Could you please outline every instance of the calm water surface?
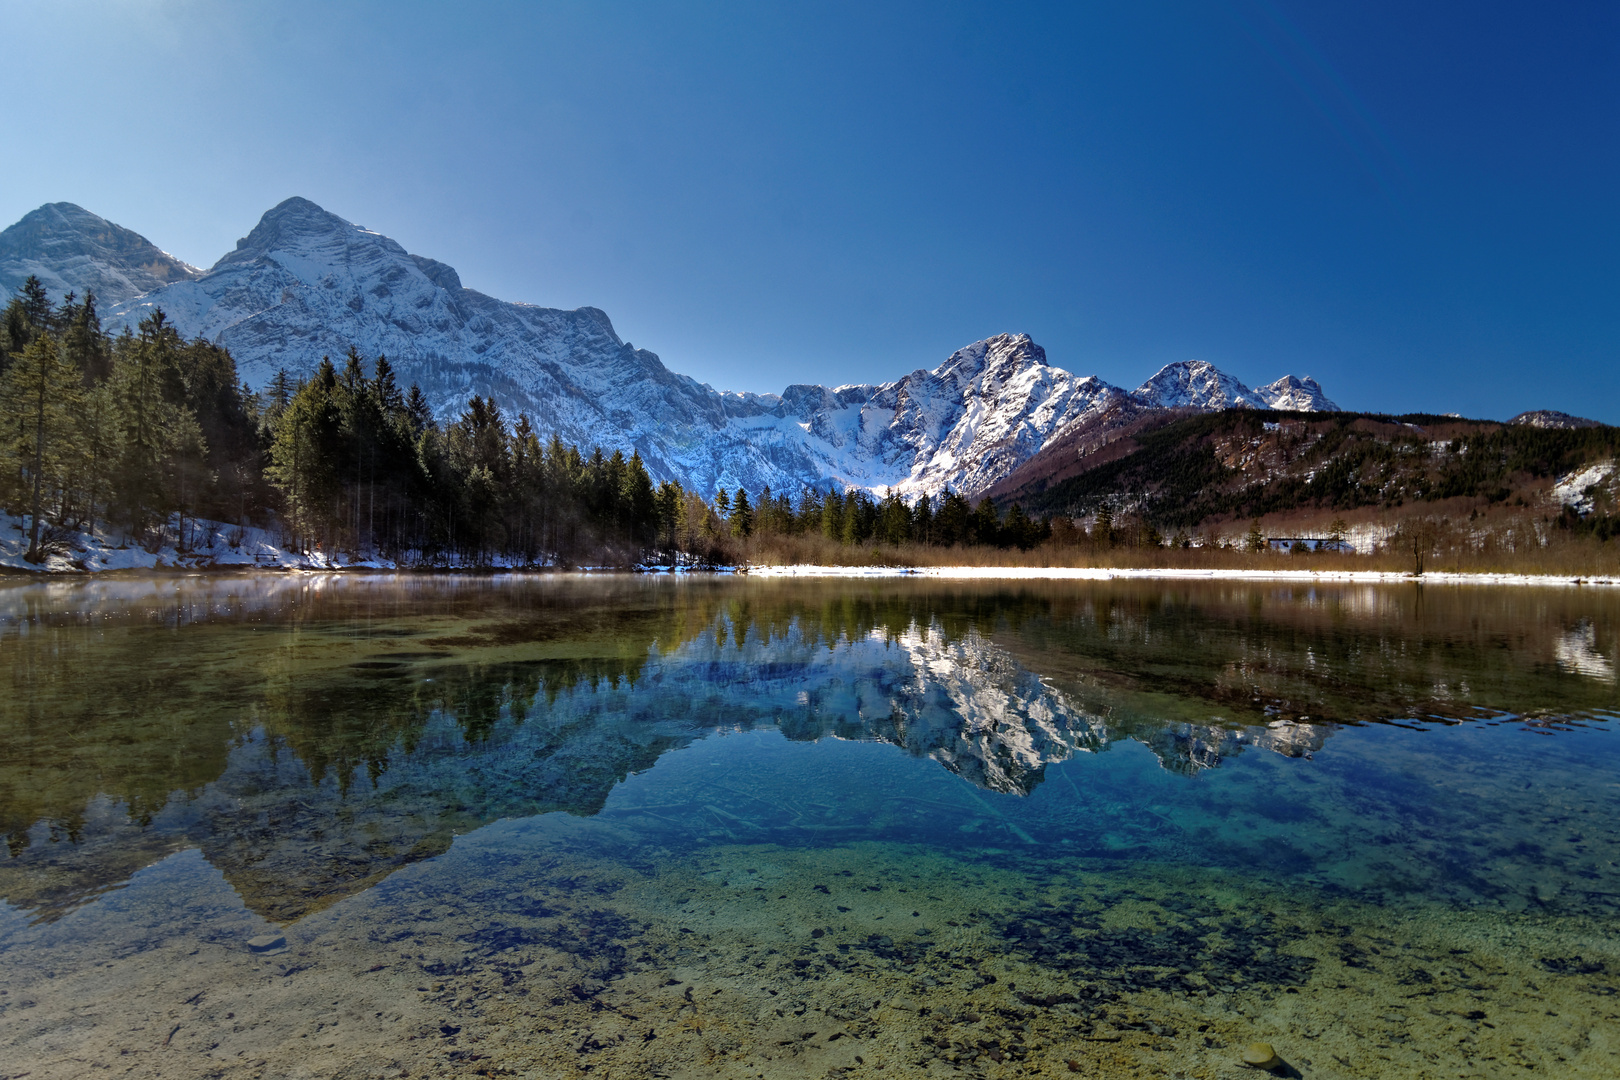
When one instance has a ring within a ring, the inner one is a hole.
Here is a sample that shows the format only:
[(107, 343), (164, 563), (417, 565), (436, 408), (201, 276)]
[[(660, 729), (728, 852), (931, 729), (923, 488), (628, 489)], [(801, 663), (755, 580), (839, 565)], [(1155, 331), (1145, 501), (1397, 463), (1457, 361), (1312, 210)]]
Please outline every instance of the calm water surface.
[(1620, 1076), (1620, 689), (1620, 594), (1583, 590), (1154, 583), (980, 583), (533, 577), (216, 577), (10, 585), (0, 595), (0, 1057), (0, 1076), (1022, 1077), (1032, 1075), (1239, 1077), (1246, 1043), (1269, 1041), (1286, 1061), (1279, 1076)]

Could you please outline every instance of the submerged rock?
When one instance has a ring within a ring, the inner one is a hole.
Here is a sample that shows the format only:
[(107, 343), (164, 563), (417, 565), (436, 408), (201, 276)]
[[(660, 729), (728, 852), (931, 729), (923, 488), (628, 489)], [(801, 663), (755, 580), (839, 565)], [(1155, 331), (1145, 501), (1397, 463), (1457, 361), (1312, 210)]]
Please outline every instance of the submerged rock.
[(1247, 1045), (1242, 1056), (1243, 1063), (1248, 1066), (1266, 1070), (1271, 1070), (1280, 1066), (1283, 1062), (1270, 1044), (1262, 1042), (1254, 1042)]

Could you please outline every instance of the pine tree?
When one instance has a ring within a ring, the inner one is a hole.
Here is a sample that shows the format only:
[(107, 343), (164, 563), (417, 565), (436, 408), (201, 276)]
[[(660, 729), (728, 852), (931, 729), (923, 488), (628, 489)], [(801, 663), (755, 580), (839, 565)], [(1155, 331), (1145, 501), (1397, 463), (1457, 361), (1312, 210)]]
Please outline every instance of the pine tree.
[(878, 537), (886, 543), (897, 546), (912, 539), (912, 515), (910, 510), (892, 489), (886, 496), (878, 512), (877, 529)]
[(54, 338), (42, 333), (15, 359), (0, 380), (0, 430), (19, 437), (7, 438), (0, 449), (9, 459), (5, 473), (19, 478), (31, 519), (30, 542), (25, 558), (38, 564), (45, 556), (40, 541), (42, 516), (46, 498), (65, 496), (66, 476), (71, 470), (75, 453), (81, 389), (79, 372), (63, 360)]
[(1261, 525), (1259, 519), (1254, 519), (1246, 538), (1246, 545), (1249, 552), (1258, 553), (1264, 551), (1267, 545), (1265, 536), (1261, 529)]
[(82, 303), (73, 303), (72, 294), (65, 300), (57, 320), (62, 325), (62, 350), (64, 359), (80, 370), (86, 388), (102, 383), (110, 376), (112, 359), (109, 341), (101, 329), (93, 293), (87, 293)]
[(823, 535), (828, 539), (837, 542), (842, 542), (845, 530), (844, 514), (845, 510), (845, 502), (838, 492), (830, 490), (823, 496), (820, 515)]
[(85, 393), (81, 417), (82, 445), (80, 484), (84, 503), (83, 512), (89, 529), (94, 532), (98, 505), (105, 511), (112, 498), (112, 481), (120, 457), (120, 433), (117, 408), (110, 379), (93, 387)]
[(375, 365), (372, 383), (372, 393), (380, 409), (386, 414), (392, 414), (405, 410), (405, 399), (399, 388), (393, 368), (385, 356), (379, 355)]
[(971, 528), (972, 510), (964, 496), (947, 489), (935, 518), (936, 543), (947, 546), (972, 542)]
[(731, 532), (734, 537), (746, 538), (754, 531), (754, 512), (745, 488), (739, 487), (733, 501), (729, 519)]
[(632, 540), (638, 544), (654, 542), (658, 519), (654, 490), (651, 478), (639, 453), (635, 450), (628, 462), (621, 480), (620, 501), (625, 510), (626, 531)]
[(114, 488), (123, 522), (134, 533), (144, 533), (154, 520), (162, 521), (174, 507), (178, 493), (174, 484), (187, 482), (191, 471), (183, 461), (177, 470), (174, 455), (188, 460), (194, 457), (202, 442), (189, 409), (184, 404), (185, 388), (176, 358), (181, 339), (160, 309), (140, 323), (138, 336), (119, 339), (110, 386), (117, 415), (119, 460), (114, 471)]
[(306, 547), (313, 542), (330, 541), (338, 522), (337, 509), (340, 481), (335, 467), (340, 452), (341, 418), (334, 398), (337, 385), (336, 373), (329, 360), (324, 359), (314, 378), (300, 388), (277, 423), (270, 451), (271, 466), (265, 471), (268, 478), (282, 492), (291, 515), (291, 530), (294, 542)]
[(24, 314), (36, 334), (49, 332), (53, 328), (52, 323), (53, 308), (45, 288), (36, 276), (30, 275), (19, 291), (19, 297), (22, 303)]
[(1094, 542), (1104, 547), (1111, 547), (1115, 539), (1112, 512), (1109, 506), (1105, 503), (1098, 510), (1092, 532), (1092, 538)]
[(656, 512), (659, 534), (672, 565), (675, 561), (679, 542), (679, 530), (682, 518), (683, 493), (679, 485), (670, 481), (664, 481), (659, 486), (656, 497)]
[(36, 277), (31, 275), (8, 304), (0, 328), (0, 375), (27, 348), (37, 336), (50, 330), (53, 316), (52, 306), (43, 286)]
[(857, 545), (865, 543), (872, 536), (876, 519), (876, 507), (863, 491), (852, 490), (846, 494), (843, 516), (841, 542), (846, 545)]
[(413, 383), (406, 396), (405, 409), (414, 435), (418, 434), (435, 426), (432, 410), (419, 386)]
[(935, 538), (934, 527), (934, 515), (933, 502), (925, 492), (919, 499), (912, 509), (911, 533), (914, 538), (923, 543), (933, 543)]
[(1022, 550), (1028, 550), (1035, 545), (1037, 527), (1028, 517), (1019, 504), (1016, 503), (1009, 509), (1006, 522), (1002, 529), (1003, 539), (1003, 546), (1014, 546)]
[(981, 499), (973, 514), (971, 529), (974, 542), (987, 545), (1000, 545), (1002, 541), (1000, 520), (999, 515), (992, 501), (988, 497)]
[(279, 417), (289, 404), (296, 389), (293, 380), (285, 368), (280, 368), (270, 382), (268, 390), (268, 414), (272, 420)]

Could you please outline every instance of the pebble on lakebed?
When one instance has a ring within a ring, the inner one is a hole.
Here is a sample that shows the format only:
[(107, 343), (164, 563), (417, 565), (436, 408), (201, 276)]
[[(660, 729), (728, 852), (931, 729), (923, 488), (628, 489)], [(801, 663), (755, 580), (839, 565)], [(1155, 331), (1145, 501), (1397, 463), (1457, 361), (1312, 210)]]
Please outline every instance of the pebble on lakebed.
[(1275, 1069), (1282, 1064), (1282, 1060), (1270, 1044), (1262, 1042), (1254, 1042), (1247, 1045), (1243, 1053), (1242, 1058), (1244, 1064), (1256, 1068), (1267, 1070)]

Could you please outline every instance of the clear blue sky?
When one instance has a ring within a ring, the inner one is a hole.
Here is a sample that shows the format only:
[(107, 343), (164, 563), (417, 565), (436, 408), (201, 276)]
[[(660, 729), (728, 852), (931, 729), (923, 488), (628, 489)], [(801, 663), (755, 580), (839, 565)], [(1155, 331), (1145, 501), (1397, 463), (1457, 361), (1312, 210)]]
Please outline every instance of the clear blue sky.
[(204, 267), (231, 248), (269, 206), (296, 193), (458, 268), (465, 284), (505, 299), (606, 309), (623, 336), (717, 388), (775, 391), (791, 382), (877, 381), (940, 362), (953, 348), (1000, 331), (1028, 331), (1058, 365), (1132, 387), (1166, 361), (1204, 358), (1255, 384), (1287, 372), (1316, 375), (1345, 407), (1499, 416), (1546, 406), (1620, 423), (1620, 3), (1219, 0), (1049, 4), (475, 4), (0, 1), (7, 163), (0, 176), (3, 224), (46, 201), (76, 201)]

